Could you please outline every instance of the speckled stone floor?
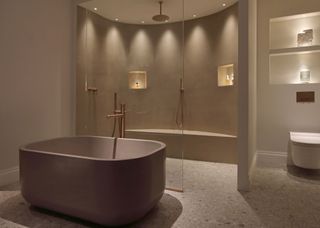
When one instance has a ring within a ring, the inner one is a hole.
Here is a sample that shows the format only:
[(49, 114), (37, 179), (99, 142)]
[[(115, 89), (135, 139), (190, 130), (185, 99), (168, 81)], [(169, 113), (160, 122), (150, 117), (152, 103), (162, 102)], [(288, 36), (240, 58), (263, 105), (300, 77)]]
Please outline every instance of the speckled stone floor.
[[(307, 228), (320, 227), (320, 185), (312, 183), (306, 181), (302, 182), (297, 179), (290, 177), (285, 169), (277, 169), (257, 168), (254, 175), (252, 188), (250, 192), (242, 193), (236, 190), (236, 166), (234, 165), (189, 161), (184, 161), (184, 193), (167, 191), (157, 207), (139, 222), (128, 227), (143, 227), (150, 228), (157, 227), (162, 228), (177, 227), (181, 228), (243, 227), (298, 228)], [(17, 184), (0, 189), (0, 228), (25, 227), (49, 228), (64, 227), (97, 227), (96, 225), (50, 212), (30, 207), (23, 199), (18, 191), (19, 187)]]

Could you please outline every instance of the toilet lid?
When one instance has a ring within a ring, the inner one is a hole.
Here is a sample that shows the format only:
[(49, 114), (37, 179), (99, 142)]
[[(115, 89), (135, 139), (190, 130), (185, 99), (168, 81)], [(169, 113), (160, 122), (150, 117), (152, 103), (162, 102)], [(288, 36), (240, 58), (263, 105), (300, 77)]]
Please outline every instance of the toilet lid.
[(290, 139), (292, 142), (308, 144), (320, 144), (320, 133), (314, 133), (296, 132), (290, 132)]

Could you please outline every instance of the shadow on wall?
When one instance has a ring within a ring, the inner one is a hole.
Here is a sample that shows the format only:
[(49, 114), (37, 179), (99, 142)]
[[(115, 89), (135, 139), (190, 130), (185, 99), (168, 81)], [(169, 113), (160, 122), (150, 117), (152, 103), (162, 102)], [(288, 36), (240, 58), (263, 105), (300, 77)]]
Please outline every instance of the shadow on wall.
[[(43, 209), (41, 209), (31, 206), (24, 201), (19, 191), (11, 191), (6, 194), (7, 199), (3, 200), (0, 196), (0, 217), (9, 221), (29, 227), (65, 227), (63, 228), (72, 227), (105, 227), (100, 225), (99, 225), (64, 215)], [(158, 205), (154, 208), (141, 220), (125, 227), (129, 227), (133, 228), (137, 227), (141, 228), (145, 227), (150, 228), (154, 227), (165, 228), (173, 227), (172, 226), (181, 214), (183, 208), (181, 203), (174, 197), (168, 194), (164, 194)]]

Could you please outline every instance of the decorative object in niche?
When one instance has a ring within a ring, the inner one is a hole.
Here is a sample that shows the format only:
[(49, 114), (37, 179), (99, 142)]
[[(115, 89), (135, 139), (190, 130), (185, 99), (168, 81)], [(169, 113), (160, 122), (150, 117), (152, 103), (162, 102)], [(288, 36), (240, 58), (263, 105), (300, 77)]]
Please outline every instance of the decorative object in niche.
[(130, 71), (128, 75), (129, 89), (146, 89), (147, 87), (147, 72), (145, 71)]
[(229, 64), (227, 65), (223, 65), (218, 67), (218, 86), (220, 87), (229, 86), (233, 86), (234, 84), (234, 66), (233, 64)]
[(310, 70), (304, 69), (305, 70), (301, 70), (300, 73), (300, 81), (305, 83), (309, 83), (311, 78), (311, 75)]
[(310, 46), (312, 45), (313, 37), (313, 29), (306, 29), (308, 30), (304, 30), (300, 33), (298, 33), (297, 38), (298, 47), (305, 46)]

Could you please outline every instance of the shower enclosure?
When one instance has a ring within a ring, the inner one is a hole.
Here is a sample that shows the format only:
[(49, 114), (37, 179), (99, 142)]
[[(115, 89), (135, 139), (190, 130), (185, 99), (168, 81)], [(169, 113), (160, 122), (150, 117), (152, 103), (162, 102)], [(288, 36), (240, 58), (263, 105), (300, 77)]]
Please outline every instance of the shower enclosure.
[[(230, 7), (218, 13), (204, 9), (205, 15), (197, 15), (191, 12), (196, 7), (185, 0), (167, 0), (162, 2), (142, 0), (94, 0), (81, 3), (77, 11), (77, 134), (120, 137), (119, 127), (124, 129), (125, 137), (158, 140), (167, 144), (166, 176), (168, 189), (183, 191), (183, 159), (232, 163), (236, 163), (236, 137), (237, 121), (236, 117), (237, 71), (237, 6), (236, 1), (230, 1)], [(120, 114), (120, 104), (125, 104), (125, 129), (119, 118), (106, 118), (111, 114)], [(227, 66), (226, 75), (218, 76), (218, 66)], [(226, 86), (219, 87), (218, 78), (223, 78)]]
[[(153, 15), (159, 14), (159, 4), (154, 1), (146, 11), (144, 0), (137, 0), (126, 9), (126, 1), (116, 1), (112, 0), (100, 1), (93, 1), (83, 2), (78, 8), (78, 57), (77, 90), (77, 133), (94, 135), (119, 136), (117, 131), (118, 125), (114, 118), (110, 119), (106, 118), (108, 114), (113, 114), (115, 107), (114, 97), (116, 92), (118, 106), (126, 103), (126, 137), (140, 138), (135, 133), (142, 129), (175, 129), (178, 133), (172, 136), (172, 140), (178, 142), (175, 146), (176, 155), (174, 159), (166, 159), (166, 171), (167, 187), (182, 191), (183, 154), (181, 109), (178, 113), (178, 105), (180, 101), (180, 82), (183, 78), (183, 4), (182, 0), (171, 1), (170, 5), (163, 4), (162, 13), (170, 13), (166, 9), (171, 9), (170, 14), (175, 16), (177, 22), (171, 23), (165, 21), (157, 22), (152, 20)], [(154, 138), (161, 140), (155, 132)], [(108, 6), (113, 6), (113, 10), (108, 10)]]

